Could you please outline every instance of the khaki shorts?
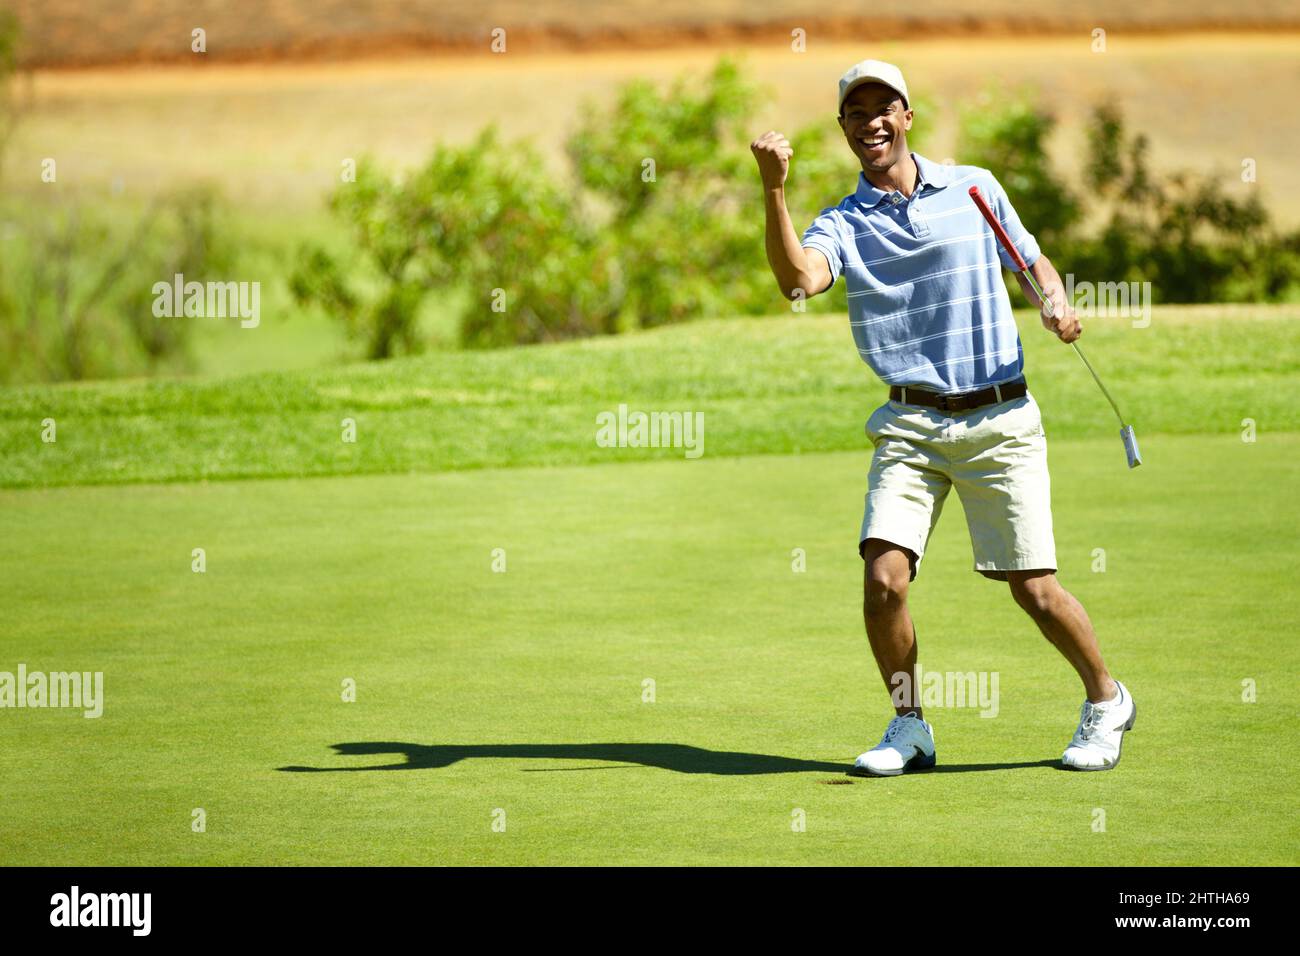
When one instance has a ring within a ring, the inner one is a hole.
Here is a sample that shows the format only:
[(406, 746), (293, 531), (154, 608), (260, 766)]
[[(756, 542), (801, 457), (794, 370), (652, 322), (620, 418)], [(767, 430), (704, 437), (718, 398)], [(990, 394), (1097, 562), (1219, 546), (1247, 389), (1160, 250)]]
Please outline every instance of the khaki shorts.
[(869, 537), (883, 539), (911, 551), (911, 577), (913, 581), (949, 490), (955, 486), (966, 515), (974, 556), (974, 570), (996, 580), (1006, 580), (1008, 570), (1056, 569), (1046, 445), (1040, 411), (1031, 393), (1022, 397), (964, 412), (945, 412), (891, 400), (874, 411), (865, 427), (874, 447), (859, 543), (860, 556)]

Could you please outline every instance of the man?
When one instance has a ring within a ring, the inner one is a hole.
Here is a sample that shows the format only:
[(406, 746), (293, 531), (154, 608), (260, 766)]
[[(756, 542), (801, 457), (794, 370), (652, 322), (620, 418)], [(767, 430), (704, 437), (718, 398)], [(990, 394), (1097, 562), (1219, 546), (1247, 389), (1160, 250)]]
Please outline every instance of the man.
[[(849, 69), (839, 81), (839, 126), (862, 168), (855, 192), (821, 213), (799, 240), (784, 202), (784, 187), (792, 151), (787, 138), (772, 130), (751, 143), (765, 190), (767, 260), (788, 299), (822, 293), (845, 274), (852, 331), (861, 357), (890, 388), (889, 400), (873, 412), (865, 428), (874, 446), (858, 549), (865, 565), (863, 618), (880, 673), (894, 696), (896, 712), (879, 745), (856, 758), (854, 774), (891, 775), (935, 766), (934, 734), (915, 695), (916, 633), (905, 600), (946, 497), (955, 485), (966, 513), (978, 573), (1008, 583), (1013, 597), (1080, 675), (1086, 695), (1077, 729), (1061, 760), (1066, 767), (1102, 771), (1118, 765), (1123, 733), (1133, 727), (1136, 709), (1127, 689), (1107, 672), (1087, 613), (1057, 580), (1046, 447), (1039, 408), (1025, 385), (1021, 344), (998, 263), (1015, 268), (967, 194), (977, 184), (1054, 306), (1042, 324), (1068, 344), (1083, 332), (1055, 269), (1023, 226), (994, 175), (979, 167), (939, 165), (909, 150), (906, 138), (914, 120), (903, 75), (894, 65), (868, 59)], [(1030, 284), (1021, 276), (1021, 288), (1037, 306)]]

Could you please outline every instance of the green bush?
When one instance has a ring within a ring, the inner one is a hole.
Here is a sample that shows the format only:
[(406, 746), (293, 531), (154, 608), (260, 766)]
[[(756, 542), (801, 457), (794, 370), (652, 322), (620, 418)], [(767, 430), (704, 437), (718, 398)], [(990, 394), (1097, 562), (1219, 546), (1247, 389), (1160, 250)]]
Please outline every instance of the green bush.
[(154, 316), (152, 286), (182, 272), (188, 280), (205, 280), (229, 266), (233, 258), (218, 236), (216, 196), (201, 187), (158, 198), (133, 220), (107, 216), (77, 202), (45, 203), (27, 202), (3, 222), (4, 235), (0, 242), (0, 375), (6, 381), (102, 378), (188, 368), (188, 347), (195, 318)]
[(1076, 236), (1071, 251), (1073, 272), (1110, 281), (1151, 281), (1156, 299), (1167, 302), (1273, 301), (1281, 297), (1300, 280), (1300, 259), (1295, 255), (1300, 233), (1285, 236), (1276, 231), (1257, 191), (1242, 199), (1232, 198), (1224, 188), (1224, 177), (1180, 171), (1161, 177), (1150, 170), (1147, 160), (1148, 143), (1145, 135), (1127, 136), (1120, 112), (1110, 105), (1096, 108), (1088, 128), (1089, 158), (1084, 178), (1091, 198), (1101, 212), (1102, 226), (1098, 232)]
[[(340, 184), (329, 205), (353, 233), (357, 255), (345, 263), (316, 245), (303, 247), (290, 285), (299, 302), (316, 304), (343, 322), (375, 358), (422, 348), (417, 318), (433, 294), (443, 308), (455, 308), (463, 345), (481, 347), (545, 341), (651, 327), (707, 315), (762, 314), (788, 307), (771, 278), (763, 251), (761, 191), (748, 145), (759, 94), (732, 62), (722, 59), (701, 84), (680, 79), (663, 92), (644, 80), (628, 83), (608, 108), (588, 103), (565, 145), (570, 172), (556, 177), (526, 143), (501, 144), (491, 128), (467, 147), (438, 146), (425, 166), (401, 178), (364, 163), (356, 183)], [(798, 157), (789, 200), (805, 219), (853, 190), (858, 171), (828, 111), (827, 119), (791, 135)], [(816, 300), (818, 309), (836, 305)]]
[(1057, 249), (1074, 231), (1082, 217), (1077, 197), (1053, 168), (1046, 147), (1057, 122), (1051, 114), (1036, 107), (1023, 95), (1004, 97), (987, 90), (961, 113), (959, 151), (962, 163), (990, 169), (1005, 189), (1022, 221), (1045, 249)]
[(760, 312), (770, 308), (761, 247), (755, 247), (751, 205), (752, 160), (743, 145), (748, 142), (747, 121), (757, 104), (758, 91), (745, 80), (733, 62), (720, 61), (699, 91), (682, 78), (662, 93), (645, 80), (627, 84), (611, 107), (603, 109), (588, 103), (581, 122), (566, 144), (580, 187), (607, 211), (601, 230), (622, 281), (613, 291), (620, 328), (657, 326), (704, 314)]
[(342, 184), (330, 199), (330, 209), (347, 224), (355, 240), (355, 261), (345, 264), (316, 244), (303, 247), (289, 285), (300, 304), (315, 303), (342, 321), (352, 336), (364, 340), (370, 359), (421, 351), (418, 317), (427, 295), (436, 290), (453, 299), (453, 289), (462, 291), (461, 335), (470, 346), (539, 341), (614, 331), (611, 309), (596, 293), (610, 282), (602, 258), (600, 236), (572, 214), (573, 195), (556, 184), (528, 143), (501, 144), (491, 126), (465, 147), (438, 147), (426, 165), (403, 177), (389, 176), (367, 159), (359, 164), (356, 182)]
[(0, 167), (3, 166), (3, 156), (15, 123), (14, 110), (10, 87), (10, 81), (16, 67), (19, 36), (18, 20), (10, 10), (0, 9)]
[[(1150, 282), (1155, 299), (1166, 302), (1277, 301), (1300, 284), (1300, 233), (1285, 235), (1277, 233), (1257, 192), (1239, 200), (1227, 194), (1223, 178), (1182, 171), (1161, 175), (1149, 169), (1145, 135), (1127, 135), (1121, 113), (1110, 104), (1096, 107), (1087, 125), (1087, 152), (1080, 187), (1072, 188), (1053, 169), (1045, 147), (1055, 124), (1052, 116), (1023, 97), (1005, 101), (999, 109), (987, 95), (978, 108), (963, 113), (959, 150), (963, 161), (990, 168), (1004, 185), (1023, 222), (1063, 274), (1072, 272), (1080, 282)], [(1083, 215), (1079, 195), (1088, 197), (1088, 216)]]
[[(195, 318), (154, 316), (153, 285), (181, 273), (189, 279), (209, 279), (233, 263), (233, 253), (220, 234), (218, 197), (204, 186), (165, 194), (154, 200), (136, 217), (109, 212), (46, 186), (19, 202), (5, 196), (0, 204), (0, 382), (101, 378), (188, 369), (192, 361), (188, 349)], [(0, 160), (16, 120), (9, 89), (18, 37), (16, 21), (8, 11), (0, 11)]]

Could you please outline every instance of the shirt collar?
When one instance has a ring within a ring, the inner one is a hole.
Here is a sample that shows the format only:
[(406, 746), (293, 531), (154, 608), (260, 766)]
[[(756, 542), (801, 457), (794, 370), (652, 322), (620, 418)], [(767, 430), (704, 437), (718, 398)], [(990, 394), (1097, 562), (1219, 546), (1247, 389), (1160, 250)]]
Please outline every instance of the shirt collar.
[[(917, 193), (923, 191), (927, 186), (938, 189), (950, 185), (950, 168), (943, 164), (936, 163), (914, 152), (911, 155), (918, 168), (918, 176)], [(865, 173), (860, 172), (855, 197), (869, 207), (873, 207), (886, 200), (893, 194), (877, 188), (866, 178)]]

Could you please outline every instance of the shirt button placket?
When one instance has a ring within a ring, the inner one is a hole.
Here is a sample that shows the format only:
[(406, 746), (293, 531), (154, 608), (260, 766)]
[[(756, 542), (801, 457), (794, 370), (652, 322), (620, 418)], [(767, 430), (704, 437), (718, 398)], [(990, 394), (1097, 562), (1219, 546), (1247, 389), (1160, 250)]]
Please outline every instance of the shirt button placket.
[(926, 219), (920, 209), (916, 200), (919, 194), (914, 194), (912, 201), (908, 203), (907, 211), (911, 228), (914, 235), (918, 237), (927, 237), (930, 233), (930, 228)]

